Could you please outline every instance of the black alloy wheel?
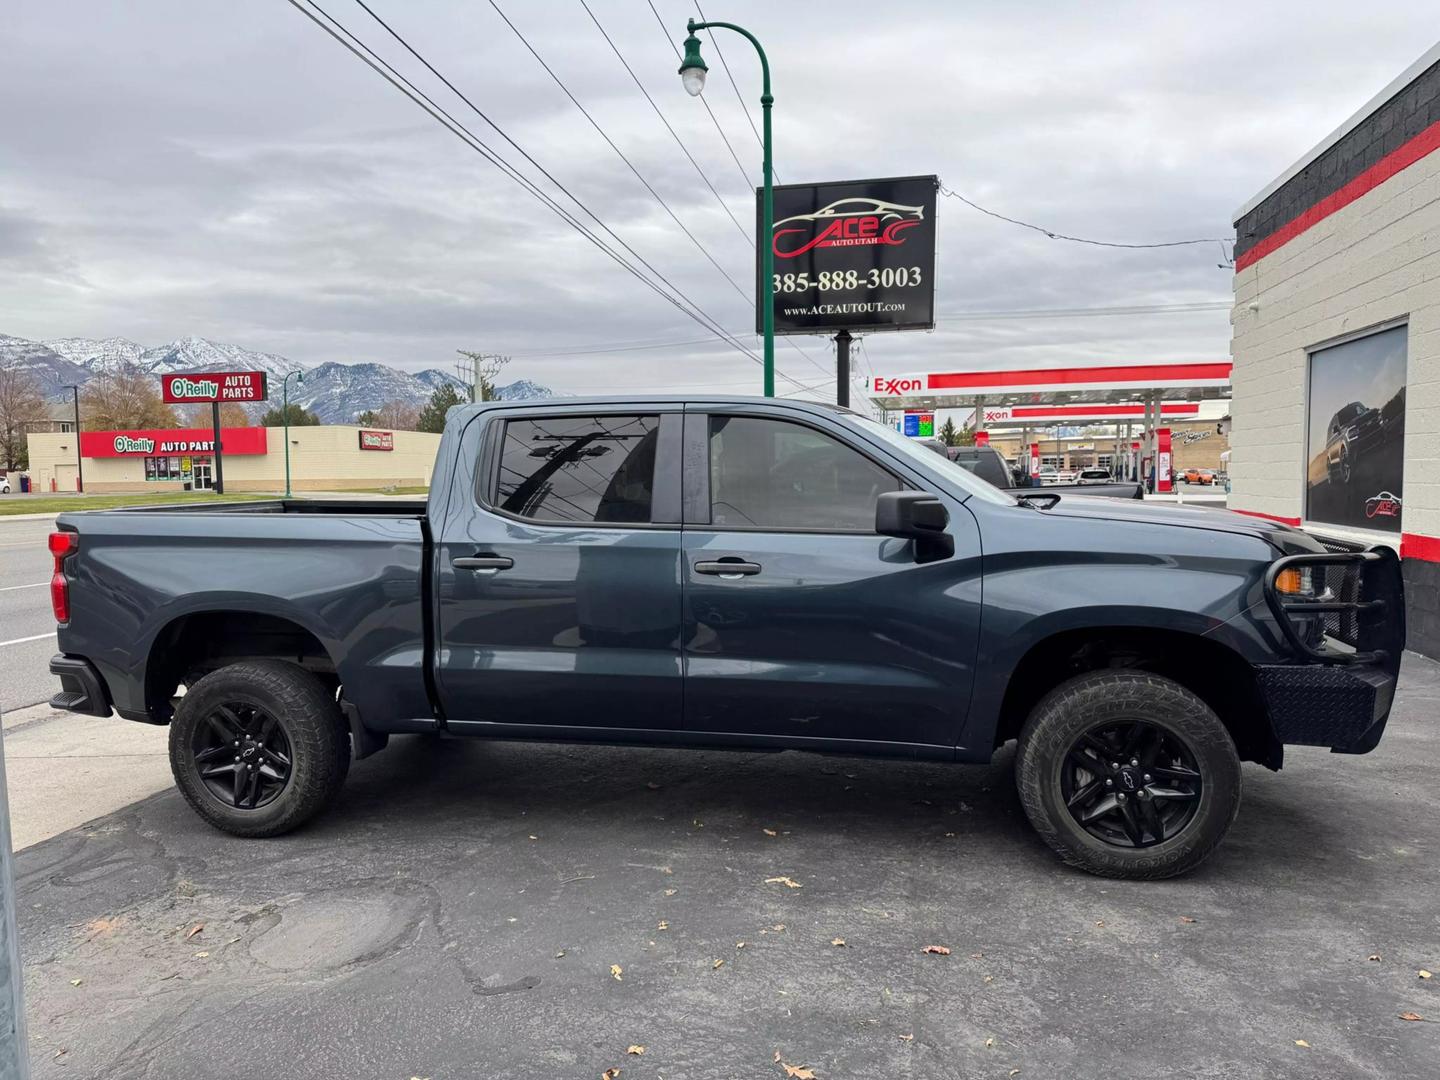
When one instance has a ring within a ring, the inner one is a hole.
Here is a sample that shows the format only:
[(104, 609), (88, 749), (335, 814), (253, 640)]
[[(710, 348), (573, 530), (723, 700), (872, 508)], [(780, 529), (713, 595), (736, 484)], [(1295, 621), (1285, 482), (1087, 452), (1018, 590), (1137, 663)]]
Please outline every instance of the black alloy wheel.
[(291, 744), (282, 724), (274, 715), (253, 703), (233, 700), (212, 705), (195, 726), (190, 745), (192, 761), (201, 781), (210, 794), (226, 806), (241, 810), (255, 810), (270, 804), (282, 794), (290, 782), (292, 770)]
[(1194, 753), (1181, 737), (1166, 728), (1146, 720), (1105, 721), (1082, 734), (1069, 748), (1060, 771), (1061, 798), (1074, 821), (1093, 837), (1111, 846), (1134, 848), (1146, 848), (1176, 837), (1192, 823), (1202, 799), (1202, 776)]

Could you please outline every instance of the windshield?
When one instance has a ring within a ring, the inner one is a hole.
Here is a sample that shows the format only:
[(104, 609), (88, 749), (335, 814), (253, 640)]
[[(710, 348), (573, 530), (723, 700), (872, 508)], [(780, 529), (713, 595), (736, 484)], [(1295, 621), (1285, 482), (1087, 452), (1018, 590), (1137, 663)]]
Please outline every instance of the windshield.
[(1005, 505), (1018, 505), (1017, 500), (944, 456), (907, 437), (890, 427), (854, 413), (840, 413), (840, 419), (860, 429), (868, 435), (878, 438), (896, 452), (924, 466), (936, 468), (964, 492), (990, 502)]

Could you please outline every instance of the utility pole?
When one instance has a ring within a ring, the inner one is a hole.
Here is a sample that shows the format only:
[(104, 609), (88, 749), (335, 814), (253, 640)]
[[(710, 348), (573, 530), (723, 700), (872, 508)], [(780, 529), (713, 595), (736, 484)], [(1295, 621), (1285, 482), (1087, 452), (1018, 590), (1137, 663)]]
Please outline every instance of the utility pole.
[(63, 388), (71, 389), (73, 394), (74, 410), (74, 431), (77, 449), (77, 491), (83, 493), (83, 458), (80, 447), (81, 422), (78, 395), (79, 386), (75, 384), (66, 384)]
[(850, 350), (852, 335), (848, 329), (842, 329), (835, 335), (836, 355), (836, 404), (847, 409), (850, 403)]
[(456, 363), (456, 370), (461, 380), (469, 389), (469, 398), (471, 402), (495, 400), (495, 383), (499, 374), (510, 361), (510, 356), (461, 350), (457, 350), (462, 359)]
[(23, 1003), (23, 977), (20, 960), (14, 897), (14, 878), (12, 866), (12, 842), (4, 765), (3, 734), (0, 734), (0, 1080), (28, 1080), (29, 1074)]

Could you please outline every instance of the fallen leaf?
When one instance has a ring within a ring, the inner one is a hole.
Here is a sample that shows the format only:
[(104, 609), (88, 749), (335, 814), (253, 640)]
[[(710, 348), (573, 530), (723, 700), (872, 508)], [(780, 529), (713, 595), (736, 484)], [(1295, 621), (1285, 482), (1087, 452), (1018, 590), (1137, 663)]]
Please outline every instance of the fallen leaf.
[(1017, 1075), (1022, 1071), (1018, 1068), (1013, 1068), (1015, 1069), (1010, 1070), (1007, 1075), (1012, 1078)]
[(1422, 1021), (1424, 1018), (1418, 1013), (1406, 1011), (1399, 1014), (1399, 1018), (1406, 1021)]
[(619, 965), (613, 964), (610, 967), (610, 973), (616, 981), (622, 981), (623, 968)]
[(208, 958), (210, 954), (208, 951), (202, 951), (195, 953), (195, 958)]
[(765, 883), (769, 884), (776, 883), (785, 885), (788, 888), (797, 889), (803, 887), (801, 883), (795, 881), (787, 876), (778, 876), (765, 879)]
[(538, 836), (531, 833), (528, 837), (529, 840), (534, 841), (539, 840)]
[(638, 1056), (643, 1055), (646, 1051), (646, 1047), (643, 1045), (630, 1045), (625, 1052), (628, 1054)]
[(608, 1068), (601, 1075), (601, 1080), (614, 1080), (621, 1075), (621, 1068)]
[(188, 940), (204, 931), (204, 924), (197, 924), (190, 928), (185, 935), (185, 939)]
[(987, 1048), (993, 1047), (995, 1041), (993, 1037), (987, 1037), (983, 1045)]
[(763, 828), (762, 831), (766, 836), (774, 837), (778, 835), (776, 830), (768, 828)]
[(786, 928), (785, 924), (775, 924), (770, 928), (775, 932), (783, 932)]
[(566, 954), (565, 950), (559, 950), (554, 954), (554, 958), (557, 959), (563, 958)]
[(950, 955), (951, 948), (941, 945), (927, 945), (922, 949), (922, 953), (928, 954), (945, 955)]
[(1370, 954), (1367, 959), (1371, 961), (1379, 962), (1382, 958), (1380, 954)]
[(900, 1034), (898, 1037), (903, 1041), (913, 1041), (915, 1035), (911, 1034)]
[(1179, 917), (1179, 922), (1183, 924), (1193, 924), (1197, 922), (1195, 918), (1188, 916), (1182, 916)]
[(77, 987), (82, 985), (83, 980), (78, 978), (70, 980), (70, 986)]
[(1426, 980), (1430, 979), (1433, 977), (1430, 971), (1421, 968), (1418, 972), (1418, 978)]
[(846, 942), (843, 937), (837, 937), (831, 940), (831, 945), (837, 947), (846, 947)]
[(736, 942), (735, 948), (738, 950), (743, 949), (747, 946), (747, 942), (743, 941)]
[(1094, 925), (1097, 927), (1104, 927), (1105, 925), (1104, 920), (1096, 920)]
[(663, 896), (670, 897), (676, 894), (678, 890), (677, 889), (671, 888), (663, 891)]
[(984, 975), (983, 980), (986, 984), (993, 982), (993, 975)]
[(724, 965), (725, 961), (722, 959), (715, 959), (712, 965), (712, 969), (717, 970)]
[(816, 1080), (816, 1074), (808, 1066), (793, 1066), (782, 1062), (782, 1068), (784, 1069), (786, 1076), (792, 1080)]
[(1294, 1040), (1296, 1046), (1303, 1048), (1310, 1048), (1310, 1044), (1306, 1040), (1302, 1039)]
[(774, 1053), (773, 1060), (774, 1062), (779, 1063), (782, 1061), (782, 1057), (779, 1051), (777, 1049)]
[(657, 930), (662, 931), (667, 931), (669, 927), (668, 921), (664, 920), (660, 920), (657, 925)]
[(674, 872), (672, 868), (668, 866), (663, 866), (659, 869), (661, 873), (667, 875), (673, 875)]

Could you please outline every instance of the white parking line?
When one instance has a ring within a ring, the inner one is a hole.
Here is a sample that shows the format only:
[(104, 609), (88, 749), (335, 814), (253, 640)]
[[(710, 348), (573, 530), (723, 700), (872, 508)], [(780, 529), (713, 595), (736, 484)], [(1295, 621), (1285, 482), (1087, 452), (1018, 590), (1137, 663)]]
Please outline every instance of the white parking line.
[(4, 587), (0, 587), (0, 592), (11, 591), (33, 588), (43, 587), (49, 584), (48, 582)]
[(57, 632), (52, 630), (51, 632), (5, 641), (0, 641), (0, 648), (13, 645), (42, 640), (48, 638), (55, 637)]

